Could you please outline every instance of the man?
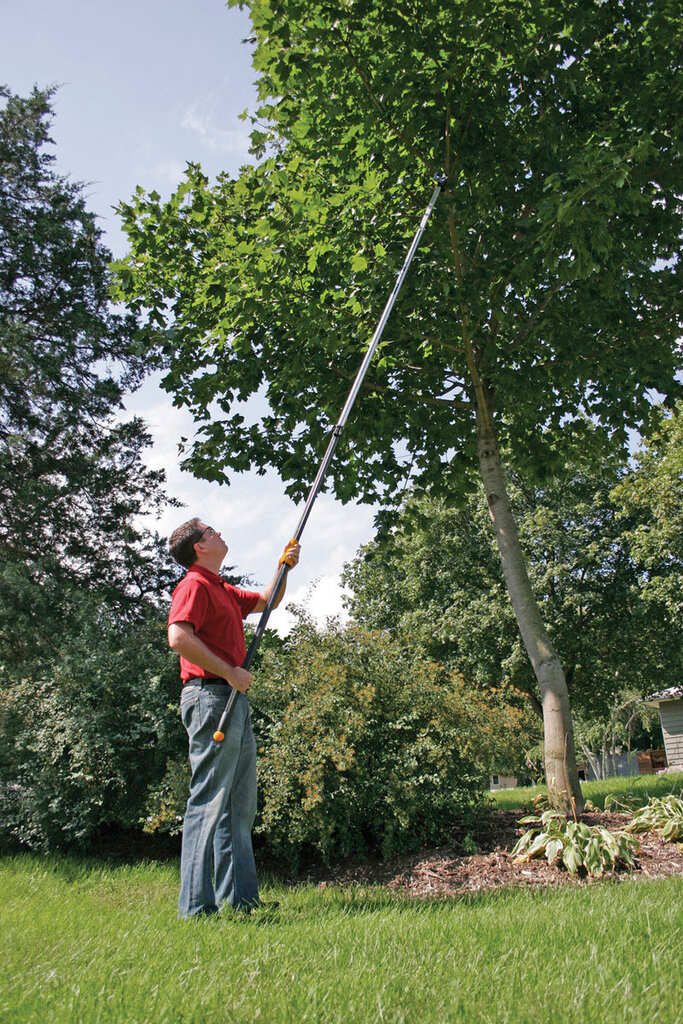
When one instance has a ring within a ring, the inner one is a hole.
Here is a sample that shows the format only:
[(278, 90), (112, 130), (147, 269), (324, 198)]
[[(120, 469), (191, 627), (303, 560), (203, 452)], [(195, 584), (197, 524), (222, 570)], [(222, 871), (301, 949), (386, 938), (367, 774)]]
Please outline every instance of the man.
[[(220, 567), (229, 549), (219, 532), (195, 517), (177, 528), (170, 538), (170, 554), (189, 571), (173, 592), (168, 624), (169, 646), (179, 654), (182, 683), (181, 713), (189, 739), (191, 782), (183, 829), (181, 863), (180, 917), (192, 917), (215, 914), (223, 903), (245, 910), (259, 905), (258, 886), (250, 834), (256, 811), (256, 750), (246, 695), (253, 675), (241, 667), (247, 653), (242, 620), (250, 613), (263, 611), (275, 585), (277, 572), (270, 584), (260, 592), (236, 589), (219, 576)], [(238, 692), (222, 743), (212, 740), (233, 686)], [(292, 567), (299, 563), (300, 545), (290, 542), (282, 558)], [(280, 604), (286, 587), (286, 575), (273, 606)]]

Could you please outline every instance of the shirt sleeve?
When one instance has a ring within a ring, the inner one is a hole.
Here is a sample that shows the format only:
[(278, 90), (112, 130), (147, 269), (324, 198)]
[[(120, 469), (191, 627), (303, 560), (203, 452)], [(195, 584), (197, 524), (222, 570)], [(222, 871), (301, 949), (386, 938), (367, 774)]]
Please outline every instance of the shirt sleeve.
[(209, 602), (208, 595), (204, 586), (191, 580), (181, 582), (173, 593), (171, 607), (168, 619), (168, 625), (177, 622), (189, 622), (194, 628), (196, 633), (200, 630), (206, 620), (209, 609)]
[(259, 592), (248, 591), (228, 585), (238, 604), (243, 619), (252, 612), (254, 608), (261, 596)]

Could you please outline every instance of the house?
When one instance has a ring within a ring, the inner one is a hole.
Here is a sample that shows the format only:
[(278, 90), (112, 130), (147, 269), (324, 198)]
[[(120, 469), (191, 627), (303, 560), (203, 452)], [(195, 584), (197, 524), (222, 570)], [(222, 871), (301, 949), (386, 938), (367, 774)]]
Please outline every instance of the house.
[(667, 760), (669, 767), (679, 767), (683, 771), (683, 685), (670, 687), (650, 695), (642, 700), (646, 706), (659, 708), (661, 724), (663, 733)]
[(490, 775), (490, 783), (489, 787), (491, 791), (497, 791), (503, 789), (517, 788), (518, 784), (517, 777), (509, 776), (505, 776), (497, 774)]

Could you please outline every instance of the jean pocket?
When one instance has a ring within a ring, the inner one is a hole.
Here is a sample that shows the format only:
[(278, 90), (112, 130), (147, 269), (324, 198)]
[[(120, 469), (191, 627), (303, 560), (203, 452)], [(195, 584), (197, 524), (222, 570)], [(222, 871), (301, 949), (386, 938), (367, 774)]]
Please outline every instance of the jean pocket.
[(197, 687), (196, 692), (184, 692), (181, 697), (181, 719), (185, 728), (188, 733), (192, 732), (193, 719), (196, 719), (200, 701), (200, 692)]

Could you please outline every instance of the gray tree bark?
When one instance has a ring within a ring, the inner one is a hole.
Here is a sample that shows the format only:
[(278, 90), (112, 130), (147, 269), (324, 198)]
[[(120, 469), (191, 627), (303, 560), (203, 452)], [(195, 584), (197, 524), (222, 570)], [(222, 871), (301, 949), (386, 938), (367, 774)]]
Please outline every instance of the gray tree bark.
[(520, 632), (540, 689), (544, 726), (545, 770), (551, 804), (568, 813), (579, 813), (584, 809), (576, 761), (574, 738), (568, 690), (561, 662), (551, 643), (542, 620), (538, 603), (533, 593), (507, 491), (497, 440), (490, 426), (490, 417), (478, 415), (478, 457), (487, 501), (507, 587)]

